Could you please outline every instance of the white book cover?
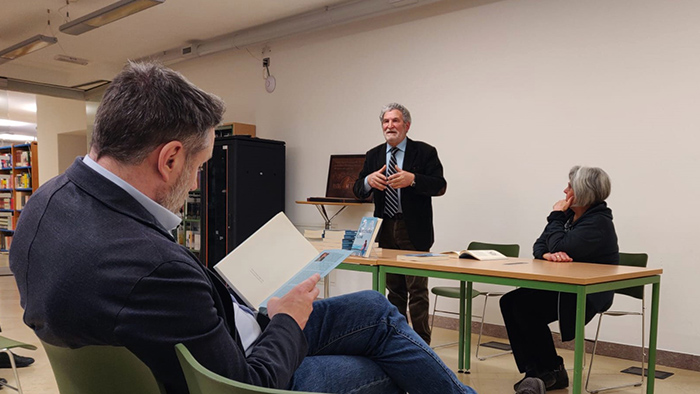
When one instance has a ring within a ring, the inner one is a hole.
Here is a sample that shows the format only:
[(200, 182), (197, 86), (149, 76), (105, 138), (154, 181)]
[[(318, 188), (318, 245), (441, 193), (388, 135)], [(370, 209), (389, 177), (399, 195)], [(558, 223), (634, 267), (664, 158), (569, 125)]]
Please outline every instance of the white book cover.
[[(280, 212), (213, 267), (222, 276), (227, 283), (246, 303), (249, 308), (254, 309), (264, 306), (267, 299), (273, 295), (278, 296), (285, 294), (288, 290), (281, 293), (277, 290), (289, 285), (292, 279), (299, 280), (298, 274), (306, 268), (302, 281), (311, 276), (315, 272), (323, 273), (332, 269), (324, 266), (334, 261), (333, 256), (328, 257), (332, 251), (325, 251), (320, 254), (317, 250), (295, 227), (282, 211)], [(320, 271), (308, 271), (309, 267), (313, 268), (315, 262)], [(333, 268), (348, 256), (342, 258)], [(322, 258), (323, 253), (329, 253)]]

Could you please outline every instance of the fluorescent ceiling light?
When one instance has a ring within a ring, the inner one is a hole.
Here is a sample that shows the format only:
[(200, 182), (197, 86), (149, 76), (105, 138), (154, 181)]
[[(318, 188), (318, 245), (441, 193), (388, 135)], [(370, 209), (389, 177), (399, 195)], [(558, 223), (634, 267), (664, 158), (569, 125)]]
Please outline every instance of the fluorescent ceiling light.
[(30, 123), (23, 122), (19, 121), (16, 121), (5, 119), (0, 118), (0, 126), (19, 127), (28, 126), (33, 125)]
[(122, 0), (117, 2), (60, 26), (59, 30), (64, 33), (74, 35), (78, 35), (136, 13), (156, 5), (162, 4), (165, 0)]
[(0, 64), (9, 61), (56, 43), (58, 38), (41, 35), (37, 35), (10, 47), (0, 51)]
[(9, 141), (34, 141), (38, 139), (34, 136), (17, 134), (10, 134), (2, 133), (4, 134), (0, 134), (0, 140)]

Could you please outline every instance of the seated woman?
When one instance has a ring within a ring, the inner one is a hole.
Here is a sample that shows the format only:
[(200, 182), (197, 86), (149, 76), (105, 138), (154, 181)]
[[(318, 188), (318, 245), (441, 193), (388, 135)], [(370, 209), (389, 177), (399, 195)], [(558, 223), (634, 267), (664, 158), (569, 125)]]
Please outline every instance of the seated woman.
[[(609, 176), (600, 168), (575, 166), (570, 171), (568, 185), (564, 191), (566, 198), (555, 203), (544, 230), (533, 246), (534, 258), (556, 262), (565, 263), (573, 261), (617, 265), (619, 261), (618, 244), (611, 211), (604, 200), (610, 195), (611, 186)], [(569, 382), (562, 358), (557, 354), (548, 324), (558, 320), (563, 342), (573, 340), (575, 335), (576, 294), (521, 288), (505, 294), (500, 300), (500, 306), (515, 360), (520, 372), (525, 373), (525, 377), (537, 377), (543, 380), (548, 391), (567, 387)], [(599, 312), (606, 311), (613, 302), (613, 291), (586, 295), (586, 324)], [(516, 391), (522, 380), (514, 385)]]

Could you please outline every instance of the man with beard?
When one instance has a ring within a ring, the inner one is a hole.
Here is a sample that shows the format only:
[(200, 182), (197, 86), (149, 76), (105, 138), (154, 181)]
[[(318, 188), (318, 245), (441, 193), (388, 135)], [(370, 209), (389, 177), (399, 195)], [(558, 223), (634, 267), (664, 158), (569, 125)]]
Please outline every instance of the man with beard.
[[(426, 143), (406, 138), (411, 124), (411, 115), (407, 108), (397, 103), (391, 103), (381, 109), (380, 118), (385, 143), (379, 145), (367, 152), (364, 165), (354, 185), (354, 194), (361, 200), (373, 195), (375, 207), (374, 216), (384, 218), (378, 239), (381, 248), (428, 251), (434, 243), (432, 201), (432, 196), (440, 196), (445, 193), (447, 185), (436, 148)], [(428, 277), (387, 274), (386, 279), (389, 301), (396, 306), (401, 314), (407, 316), (407, 306), (413, 328), (428, 345), (431, 339), (431, 331), (429, 321)]]
[(56, 346), (75, 348), (91, 345), (125, 346), (148, 366), (169, 393), (187, 393), (187, 387), (173, 347), (182, 342), (199, 362), (217, 374), (258, 386), (320, 392), (389, 393), (475, 393), (460, 382), (431, 349), (408, 326), (405, 319), (378, 292), (368, 291), (316, 301), (318, 274), (311, 277), (282, 297), (268, 301), (268, 316), (256, 315), (237, 303), (218, 277), (171, 237), (170, 231), (181, 222), (175, 214), (183, 204), (189, 190), (196, 188), (197, 169), (211, 157), (214, 143), (214, 127), (222, 121), (224, 102), (192, 85), (176, 72), (154, 64), (130, 63), (111, 83), (96, 114), (89, 155), (77, 159), (66, 172), (41, 186), (28, 202), (17, 226), (10, 255), (10, 264), (19, 289), (25, 322), (41, 340)]

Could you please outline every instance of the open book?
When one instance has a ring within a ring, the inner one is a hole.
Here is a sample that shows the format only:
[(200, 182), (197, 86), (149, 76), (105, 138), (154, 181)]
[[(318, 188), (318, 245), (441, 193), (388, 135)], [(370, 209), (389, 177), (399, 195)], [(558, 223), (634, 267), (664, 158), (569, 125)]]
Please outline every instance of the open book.
[(353, 255), (364, 257), (369, 257), (370, 253), (383, 219), (374, 217), (363, 217), (355, 237), (351, 250)]
[(460, 251), (453, 251), (441, 252), (454, 258), (474, 259), (481, 260), (498, 260), (507, 259), (507, 257), (501, 253), (495, 250), (464, 250)]
[(303, 236), (282, 212), (280, 212), (213, 267), (248, 307), (254, 310), (259, 309), (264, 312), (270, 297), (281, 297), (298, 284), (316, 273), (324, 277), (350, 255), (350, 250), (326, 250), (320, 253)]

